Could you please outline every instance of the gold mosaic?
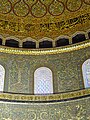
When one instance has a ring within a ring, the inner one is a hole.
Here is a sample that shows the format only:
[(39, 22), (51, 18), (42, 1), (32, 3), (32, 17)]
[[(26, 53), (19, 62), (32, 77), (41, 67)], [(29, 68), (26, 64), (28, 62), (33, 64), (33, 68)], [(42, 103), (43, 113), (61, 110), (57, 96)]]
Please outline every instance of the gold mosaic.
[(45, 1), (41, 0), (13, 0), (15, 1), (9, 0), (0, 0), (0, 6), (1, 4), (0, 11), (0, 34), (7, 37), (8, 36), (13, 36), (23, 39), (27, 37), (30, 37), (34, 39), (39, 40), (45, 37), (51, 38), (54, 39), (60, 36), (61, 35), (70, 35), (76, 32), (77, 31), (85, 31), (90, 28), (87, 27), (90, 25), (90, 2), (86, 0), (78, 0), (78, 3), (77, 0), (62, 0), (64, 1), (58, 0), (49, 0)]
[(41, 55), (56, 54), (63, 53), (75, 51), (85, 48), (90, 47), (90, 44), (89, 39), (88, 41), (81, 43), (69, 46), (65, 47), (57, 48), (52, 48), (44, 50), (40, 49), (35, 49), (37, 50), (33, 49), (35, 50), (28, 50), (27, 48), (27, 50), (19, 48), (20, 49), (16, 48), (2, 47), (1, 45), (0, 50), (0, 52), (5, 53), (15, 54), (24, 55)]
[(81, 96), (85, 97), (83, 96), (90, 94), (90, 89), (88, 89), (79, 91), (64, 93), (57, 94), (45, 95), (47, 96), (43, 95), (24, 95), (16, 94), (4, 93), (0, 93), (0, 99), (9, 100), (22, 101), (20, 102), (27, 101), (27, 102), (30, 101), (35, 101), (33, 102), (38, 101), (43, 101), (41, 102), (45, 101), (49, 101), (60, 100), (67, 100), (72, 98), (83, 97)]

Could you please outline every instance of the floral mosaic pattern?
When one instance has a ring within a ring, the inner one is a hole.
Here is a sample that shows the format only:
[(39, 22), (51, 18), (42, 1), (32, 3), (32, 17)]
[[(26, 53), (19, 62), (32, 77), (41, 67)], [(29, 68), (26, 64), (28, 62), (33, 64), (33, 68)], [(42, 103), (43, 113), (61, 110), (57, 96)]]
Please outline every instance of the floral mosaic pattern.
[(25, 104), (9, 103), (11, 104), (7, 103), (1, 103), (0, 101), (0, 109), (1, 107), (0, 115), (0, 119), (3, 120), (48, 120), (46, 119), (51, 120), (90, 120), (90, 106), (89, 108), (90, 102), (90, 98), (83, 98), (85, 99), (81, 99), (74, 101), (76, 100), (66, 102), (62, 102), (56, 103), (58, 102), (50, 103), (50, 102), (47, 104), (43, 103), (31, 104), (32, 103)]

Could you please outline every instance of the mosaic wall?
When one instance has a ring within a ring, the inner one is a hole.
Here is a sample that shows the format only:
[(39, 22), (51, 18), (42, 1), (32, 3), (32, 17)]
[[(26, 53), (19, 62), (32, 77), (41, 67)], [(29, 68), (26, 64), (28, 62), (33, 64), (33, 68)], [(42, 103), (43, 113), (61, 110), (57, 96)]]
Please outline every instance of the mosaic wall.
[[(47, 101), (47, 103), (41, 101), (36, 103), (28, 101), (27, 100), (27, 99), (31, 100), (31, 99), (40, 101), (41, 96), (38, 99), (38, 96), (31, 96), (23, 95), (25, 96), (20, 95), (8, 94), (9, 93), (5, 94), (0, 93), (0, 120), (90, 120), (90, 99), (89, 95), (90, 93), (90, 89), (84, 90), (80, 92), (75, 91), (77, 92), (71, 93), (67, 91), (72, 91), (82, 89), (84, 88), (82, 74), (82, 70), (81, 70), (83, 62), (90, 58), (90, 47), (85, 47), (87, 48), (82, 47), (84, 48), (73, 51), (55, 54), (47, 55), (49, 54), (43, 55), (22, 55), (6, 53), (0, 52), (0, 64), (3, 65), (6, 71), (5, 80), (5, 90), (6, 92), (25, 93), (33, 94), (33, 80), (34, 76), (33, 75), (35, 70), (40, 67), (43, 66), (49, 67), (52, 70), (54, 78), (54, 89), (55, 93), (62, 92), (67, 92), (67, 94), (63, 93), (63, 95), (59, 94), (59, 96), (45, 96), (47, 97), (42, 96), (42, 98), (46, 99), (50, 97), (51, 100), (56, 98), (60, 100), (60, 96), (62, 98), (61, 101), (54, 101), (50, 102)], [(9, 99), (13, 100), (13, 102), (5, 102)], [(15, 98), (17, 102), (14, 102)], [(3, 97), (3, 101), (1, 100)], [(18, 99), (20, 99), (19, 103)]]
[(70, 101), (63, 102), (43, 103), (14, 103), (12, 102), (13, 103), (1, 102), (0, 100), (0, 120), (90, 120), (90, 106), (89, 108), (90, 102), (90, 97), (86, 97), (88, 98), (84, 98)]
[[(4, 102), (0, 101), (0, 120), (90, 120), (90, 97), (84, 98), (85, 91), (81, 92), (74, 93), (70, 93), (70, 96), (69, 96), (68, 92), (83, 89), (84, 85), (82, 74), (82, 65), (86, 60), (90, 58), (90, 46), (87, 45), (88, 47), (80, 49), (73, 51), (67, 48), (68, 52), (59, 53), (61, 51), (56, 50), (58, 54), (46, 54), (46, 51), (42, 56), (37, 50), (37, 54), (40, 54), (40, 55), (35, 55), (35, 52), (33, 50), (33, 55), (23, 55), (23, 50), (20, 55), (18, 50), (15, 51), (11, 50), (11, 52), (16, 52), (19, 54), (9, 54), (7, 47), (6, 49), (7, 53), (3, 53), (3, 48), (0, 48), (1, 52), (0, 53), (0, 63), (5, 69), (5, 79), (4, 92), (18, 93), (22, 93), (33, 94), (34, 92), (34, 73), (37, 68), (42, 67), (46, 67), (50, 68), (53, 74), (54, 93), (67, 92), (67, 98), (74, 95), (78, 96), (79, 95), (83, 96), (83, 98), (65, 101), (61, 102), (33, 103), (29, 103), (26, 101), (25, 103), (19, 102)], [(21, 41), (26, 38), (37, 40), (37, 41), (45, 37), (50, 38), (54, 40), (58, 37), (62, 35), (66, 36), (70, 36), (79, 31), (88, 32), (90, 28), (90, 0), (61, 0), (31, 0), (0, 0), (0, 37), (4, 39), (13, 37), (17, 38)], [(18, 99), (33, 99), (26, 96), (19, 96), (12, 94), (13, 95), (8, 94), (0, 93), (0, 97), (5, 99), (4, 97), (11, 99), (15, 98)], [(66, 95), (60, 95), (57, 99), (61, 99), (59, 98)], [(53, 99), (55, 97), (50, 96), (50, 99)], [(36, 97), (35, 99), (41, 99)], [(30, 52), (26, 52), (29, 54)], [(73, 47), (76, 49), (78, 48)], [(89, 94), (88, 92), (85, 93)], [(63, 51), (65, 50), (60, 50)]]
[(68, 52), (64, 53), (59, 53), (55, 55), (54, 54), (50, 55), (17, 55), (4, 53), (0, 53), (0, 64), (3, 65), (6, 71), (5, 80), (5, 90), (3, 91), (9, 92), (22, 93), (26, 93), (33, 94), (34, 92), (34, 73), (37, 68), (42, 67), (46, 67), (50, 68), (53, 73), (53, 79), (54, 89), (54, 93), (64, 92), (77, 90), (85, 88), (84, 87), (82, 75), (82, 65), (84, 62), (86, 60), (90, 58), (90, 47), (86, 47), (88, 48), (81, 49), (77, 51)]

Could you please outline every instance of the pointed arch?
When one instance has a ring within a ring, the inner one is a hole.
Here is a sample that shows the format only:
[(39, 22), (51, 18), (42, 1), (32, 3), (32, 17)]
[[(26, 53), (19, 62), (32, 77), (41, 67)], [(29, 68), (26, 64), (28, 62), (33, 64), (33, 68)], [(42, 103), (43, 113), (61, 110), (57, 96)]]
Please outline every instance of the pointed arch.
[(36, 43), (32, 41), (27, 41), (23, 42), (23, 48), (36, 48)]
[(36, 70), (34, 73), (34, 94), (49, 94), (53, 93), (53, 77), (52, 72), (49, 68), (45, 67), (41, 67), (37, 69)]
[(59, 38), (56, 42), (56, 47), (65, 46), (65, 45), (69, 45), (69, 39), (67, 38)]
[(18, 49), (19, 45), (19, 42), (13, 39), (8, 39), (7, 41), (6, 39), (5, 45), (11, 47), (17, 47)]
[(52, 48), (52, 41), (44, 40), (45, 41), (39, 42), (39, 48)]
[(78, 34), (72, 38), (72, 43), (74, 44), (75, 43), (82, 42), (86, 40), (85, 34)]

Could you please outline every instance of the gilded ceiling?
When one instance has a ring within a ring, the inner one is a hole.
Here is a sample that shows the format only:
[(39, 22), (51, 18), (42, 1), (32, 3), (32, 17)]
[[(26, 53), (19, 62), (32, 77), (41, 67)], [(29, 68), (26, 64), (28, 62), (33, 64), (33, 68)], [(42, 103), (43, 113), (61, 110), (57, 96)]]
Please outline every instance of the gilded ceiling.
[(89, 29), (90, 21), (90, 0), (0, 0), (0, 33), (1, 35), (6, 37), (9, 36), (14, 36), (22, 39), (25, 38), (30, 37), (37, 40), (41, 39), (44, 37), (52, 38), (55, 39), (55, 38), (60, 36), (61, 35), (69, 35), (73, 34), (77, 31), (86, 31)]

